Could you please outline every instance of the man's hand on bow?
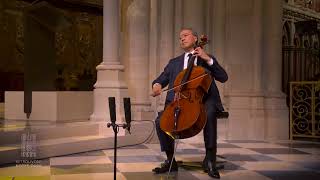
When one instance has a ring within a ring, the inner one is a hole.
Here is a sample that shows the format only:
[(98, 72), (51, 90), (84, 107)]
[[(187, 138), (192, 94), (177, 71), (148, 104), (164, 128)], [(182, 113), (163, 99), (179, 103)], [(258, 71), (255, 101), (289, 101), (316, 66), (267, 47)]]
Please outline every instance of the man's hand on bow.
[(161, 94), (162, 92), (162, 85), (159, 83), (155, 83), (152, 88), (152, 92), (151, 96), (155, 97)]

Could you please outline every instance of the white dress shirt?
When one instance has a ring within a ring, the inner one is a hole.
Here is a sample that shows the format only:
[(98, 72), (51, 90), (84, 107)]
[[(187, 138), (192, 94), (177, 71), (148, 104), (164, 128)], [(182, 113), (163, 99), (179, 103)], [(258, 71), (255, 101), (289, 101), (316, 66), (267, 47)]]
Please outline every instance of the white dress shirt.
[[(188, 54), (192, 53), (193, 55), (194, 51), (193, 49), (193, 51), (185, 53), (184, 58), (184, 65), (183, 69), (186, 69), (188, 65), (188, 58), (189, 60)], [(209, 62), (208, 61), (208, 65), (213, 65), (214, 62), (212, 58), (211, 58)], [(194, 65), (197, 66), (197, 56), (194, 61)], [(156, 83), (152, 86), (154, 87), (156, 85), (162, 85), (158, 83)]]
[[(188, 54), (192, 53), (193, 55), (194, 51), (193, 49), (193, 51), (185, 53), (184, 58), (184, 65), (183, 69), (186, 69), (188, 65), (188, 58), (189, 60)], [(212, 65), (213, 64), (213, 60), (212, 57), (208, 63), (208, 65)], [(197, 66), (197, 56), (194, 61), (194, 65)]]

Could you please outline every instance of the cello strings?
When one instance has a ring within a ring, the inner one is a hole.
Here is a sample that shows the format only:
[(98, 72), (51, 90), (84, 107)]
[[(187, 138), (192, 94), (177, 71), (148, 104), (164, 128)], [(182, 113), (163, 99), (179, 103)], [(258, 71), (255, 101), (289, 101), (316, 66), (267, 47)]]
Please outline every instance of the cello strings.
[(199, 76), (187, 81), (188, 82), (183, 83), (169, 89), (162, 90), (162, 92), (170, 91), (177, 88), (182, 86), (190, 82), (194, 81), (207, 75), (209, 74), (206, 73), (204, 74), (203, 74)]

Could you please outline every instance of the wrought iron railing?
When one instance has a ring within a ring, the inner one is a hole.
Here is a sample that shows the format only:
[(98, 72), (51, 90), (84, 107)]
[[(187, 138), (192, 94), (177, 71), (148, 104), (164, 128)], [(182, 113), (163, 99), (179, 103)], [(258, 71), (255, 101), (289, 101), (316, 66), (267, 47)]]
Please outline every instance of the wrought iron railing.
[(320, 81), (304, 81), (300, 82), (290, 82), (290, 139), (299, 138), (299, 137), (304, 138), (320, 138)]

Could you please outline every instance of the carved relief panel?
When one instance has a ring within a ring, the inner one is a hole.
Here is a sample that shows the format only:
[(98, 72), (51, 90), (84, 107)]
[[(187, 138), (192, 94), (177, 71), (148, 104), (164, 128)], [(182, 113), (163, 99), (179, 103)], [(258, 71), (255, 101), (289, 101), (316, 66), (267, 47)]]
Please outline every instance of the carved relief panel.
[(65, 12), (73, 19), (73, 23), (72, 27), (60, 32), (56, 32), (56, 44), (57, 66), (57, 70), (58, 76), (64, 78), (65, 88), (68, 89), (74, 89), (88, 90), (92, 89), (93, 85), (95, 81), (96, 73), (95, 67), (102, 61), (102, 43), (97, 43), (102, 40), (102, 35), (97, 32), (103, 32), (96, 29), (102, 28), (101, 23), (102, 25), (102, 17), (91, 15), (87, 13), (73, 13)]
[[(96, 80), (96, 65), (102, 61), (102, 16), (78, 11), (61, 10), (72, 20), (72, 26), (59, 32), (56, 32), (55, 40), (56, 54), (57, 90), (91, 90)], [(1, 61), (0, 66), (0, 72), (21, 73), (23, 76), (24, 46), (24, 29), (23, 10), (31, 4), (23, 1), (9, 0), (0, 0), (0, 37), (1, 43), (0, 47), (1, 51), (0, 57)], [(1, 88), (6, 89), (7, 87)]]

